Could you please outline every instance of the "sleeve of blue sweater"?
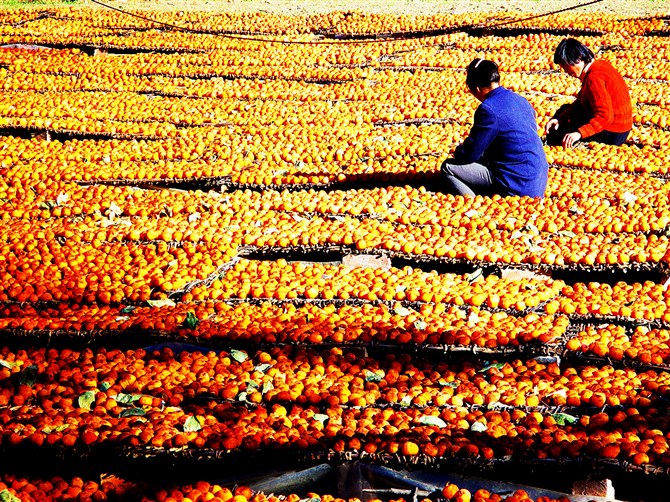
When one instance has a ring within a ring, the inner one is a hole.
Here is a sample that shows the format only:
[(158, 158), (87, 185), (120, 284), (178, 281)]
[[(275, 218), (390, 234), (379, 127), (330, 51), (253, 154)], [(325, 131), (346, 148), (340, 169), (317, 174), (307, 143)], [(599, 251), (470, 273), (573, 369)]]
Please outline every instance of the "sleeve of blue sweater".
[(484, 153), (495, 139), (498, 133), (497, 117), (486, 108), (482, 103), (475, 112), (473, 125), (468, 136), (464, 142), (456, 148), (454, 156), (455, 161), (459, 164), (466, 164), (479, 161)]

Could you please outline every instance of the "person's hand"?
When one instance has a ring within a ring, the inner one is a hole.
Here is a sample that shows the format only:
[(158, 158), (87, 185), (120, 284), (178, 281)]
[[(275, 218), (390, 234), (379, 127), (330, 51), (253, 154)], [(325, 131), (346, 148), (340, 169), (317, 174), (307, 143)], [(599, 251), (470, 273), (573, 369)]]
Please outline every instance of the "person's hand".
[(553, 118), (549, 120), (545, 126), (545, 134), (548, 134), (551, 130), (556, 129), (558, 129), (559, 125), (559, 123), (558, 119), (554, 118)]
[(563, 141), (562, 143), (565, 148), (572, 148), (581, 138), (581, 134), (578, 132), (572, 132), (574, 133), (569, 133), (564, 136)]

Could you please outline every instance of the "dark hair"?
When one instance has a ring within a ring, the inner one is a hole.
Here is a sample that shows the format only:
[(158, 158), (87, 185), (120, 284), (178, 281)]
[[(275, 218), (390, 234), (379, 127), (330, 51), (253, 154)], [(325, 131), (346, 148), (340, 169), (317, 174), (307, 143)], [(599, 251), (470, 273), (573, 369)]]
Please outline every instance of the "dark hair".
[(500, 76), (497, 65), (495, 62), (479, 58), (472, 61), (469, 65), (467, 69), (466, 84), (471, 91), (476, 88), (489, 87), (492, 83), (500, 81)]
[(572, 66), (577, 64), (580, 62), (587, 64), (595, 59), (594, 53), (587, 47), (576, 39), (568, 38), (561, 41), (557, 47), (554, 54), (554, 63), (561, 65), (562, 64)]

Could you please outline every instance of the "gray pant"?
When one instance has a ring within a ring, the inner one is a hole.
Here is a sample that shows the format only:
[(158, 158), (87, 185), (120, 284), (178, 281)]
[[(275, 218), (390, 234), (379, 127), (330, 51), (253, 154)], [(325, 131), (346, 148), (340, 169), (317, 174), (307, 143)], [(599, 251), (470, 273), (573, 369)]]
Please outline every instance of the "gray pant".
[(448, 158), (442, 165), (441, 170), (442, 174), (446, 182), (446, 188), (448, 192), (457, 195), (493, 195), (493, 182), (490, 169), (481, 163), (474, 163), (459, 165), (450, 163)]

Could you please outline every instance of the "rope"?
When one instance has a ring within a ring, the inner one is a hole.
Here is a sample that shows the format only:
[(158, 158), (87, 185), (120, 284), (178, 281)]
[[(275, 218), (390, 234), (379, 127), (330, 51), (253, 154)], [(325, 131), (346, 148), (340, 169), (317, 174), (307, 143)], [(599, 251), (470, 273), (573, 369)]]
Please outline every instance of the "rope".
[[(362, 38), (344, 43), (376, 43), (380, 41), (393, 41), (411, 38), (422, 38), (442, 35), (475, 29), (492, 29), (511, 24), (520, 23), (577, 9), (602, 2), (603, 0), (593, 0), (582, 4), (578, 4), (549, 12), (534, 15), (514, 20), (503, 21), (489, 25), (478, 25), (474, 24), (455, 26), (430, 30), (376, 35), (375, 38)], [(139, 14), (127, 11), (98, 0), (89, 0), (92, 2), (108, 9), (152, 23), (164, 26), (179, 31), (202, 34), (213, 34), (208, 31), (184, 27), (150, 18)], [(270, 43), (310, 45), (342, 44), (343, 40), (299, 41), (275, 40), (250, 36), (218, 33), (214, 35), (232, 39)]]

